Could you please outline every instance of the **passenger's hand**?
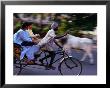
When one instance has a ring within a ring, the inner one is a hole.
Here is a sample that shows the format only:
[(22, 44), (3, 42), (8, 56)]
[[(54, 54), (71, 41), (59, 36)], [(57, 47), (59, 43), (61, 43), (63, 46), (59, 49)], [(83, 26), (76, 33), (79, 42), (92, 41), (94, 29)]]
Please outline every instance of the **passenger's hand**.
[(32, 38), (32, 42), (36, 41), (34, 40), (36, 39)]

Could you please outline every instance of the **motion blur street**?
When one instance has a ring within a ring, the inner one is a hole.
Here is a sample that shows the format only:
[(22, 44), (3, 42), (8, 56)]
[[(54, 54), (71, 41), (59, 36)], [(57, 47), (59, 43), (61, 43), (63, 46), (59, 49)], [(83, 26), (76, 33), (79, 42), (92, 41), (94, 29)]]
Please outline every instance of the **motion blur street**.
[[(29, 65), (25, 67), (24, 68), (21, 72), (20, 75), (61, 75), (59, 71), (58, 70), (58, 66), (60, 62), (61, 61), (58, 61), (52, 65), (57, 68), (55, 70), (49, 69), (51, 70), (46, 70), (45, 67), (36, 65)], [(89, 62), (89, 58), (86, 58), (86, 60), (80, 63), (82, 63), (82, 71), (81, 75), (97, 75), (97, 48), (94, 48), (93, 51), (94, 60), (94, 64), (91, 65)], [(73, 50), (72, 53), (73, 57), (77, 58), (79, 61), (82, 57), (84, 52), (82, 51), (77, 51), (76, 53), (76, 50)], [(58, 55), (57, 54), (56, 58), (60, 57)], [(39, 63), (39, 61), (36, 62)], [(16, 74), (16, 72), (13, 73)]]

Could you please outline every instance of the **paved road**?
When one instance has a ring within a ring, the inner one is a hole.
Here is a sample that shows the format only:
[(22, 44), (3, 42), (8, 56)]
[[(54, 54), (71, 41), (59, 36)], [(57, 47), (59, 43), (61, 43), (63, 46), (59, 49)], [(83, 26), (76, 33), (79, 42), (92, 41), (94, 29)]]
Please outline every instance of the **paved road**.
[[(59, 60), (58, 63), (56, 63), (53, 65), (57, 68), (54, 70), (50, 69), (52, 70), (45, 70), (45, 67), (33, 65), (27, 66), (23, 69), (20, 75), (60, 75), (59, 71), (58, 70)], [(90, 65), (89, 62), (89, 58), (87, 58), (84, 62), (80, 62), (82, 63), (82, 67), (83, 67), (81, 75), (97, 75), (97, 51), (96, 53), (97, 49), (96, 47), (94, 50), (93, 48), (93, 54), (95, 62), (94, 65)], [(84, 52), (82, 51), (78, 51), (77, 53), (74, 49), (72, 54), (73, 56), (74, 57), (80, 60), (81, 59)], [(58, 57), (60, 56), (56, 56), (56, 58)], [(15, 71), (14, 74), (16, 74)]]

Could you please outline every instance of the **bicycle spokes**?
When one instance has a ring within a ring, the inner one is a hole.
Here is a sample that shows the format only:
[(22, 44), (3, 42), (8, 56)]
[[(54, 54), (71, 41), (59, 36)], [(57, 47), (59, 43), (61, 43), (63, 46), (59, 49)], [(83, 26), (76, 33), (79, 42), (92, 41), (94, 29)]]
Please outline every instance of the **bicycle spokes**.
[(68, 59), (64, 59), (60, 64), (58, 68), (62, 76), (63, 75), (80, 75), (82, 71), (82, 67), (81, 63), (77, 60), (73, 58), (72, 59), (66, 58)]

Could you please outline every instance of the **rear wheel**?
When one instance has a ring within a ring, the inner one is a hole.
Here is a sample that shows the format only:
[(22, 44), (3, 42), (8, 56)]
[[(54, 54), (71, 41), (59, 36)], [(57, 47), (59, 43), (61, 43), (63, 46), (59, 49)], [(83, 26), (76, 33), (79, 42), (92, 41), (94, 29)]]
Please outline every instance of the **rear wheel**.
[(21, 61), (20, 58), (20, 53), (18, 53), (14, 52), (14, 59), (13, 72), (14, 75), (20, 75), (20, 74), (25, 66), (28, 66), (26, 65), (25, 64), (25, 60), (26, 62), (27, 58), (25, 55), (24, 57)]
[(14, 64), (14, 75), (19, 75), (21, 72), (23, 67), (21, 63), (21, 61), (16, 61), (16, 64)]

